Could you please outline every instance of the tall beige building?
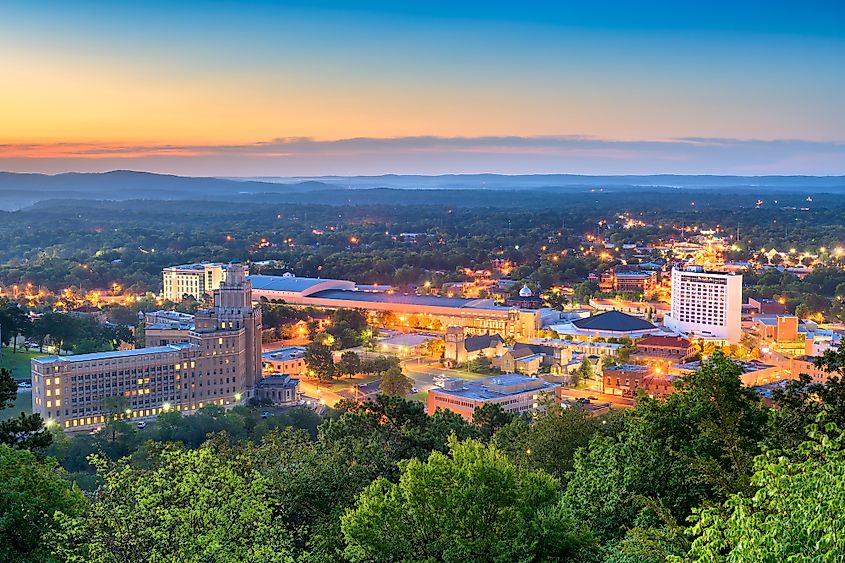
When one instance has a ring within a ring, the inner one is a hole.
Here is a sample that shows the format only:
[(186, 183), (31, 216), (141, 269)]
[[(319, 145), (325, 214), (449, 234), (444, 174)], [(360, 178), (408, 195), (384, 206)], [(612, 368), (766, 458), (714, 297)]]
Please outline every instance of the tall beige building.
[(189, 295), (198, 300), (206, 294), (210, 294), (219, 287), (226, 280), (228, 265), (221, 263), (197, 263), (172, 266), (162, 270), (162, 281), (163, 285), (162, 298), (179, 303), (185, 295)]
[(71, 430), (101, 426), (111, 414), (106, 407), (111, 397), (125, 397), (128, 408), (120, 416), (126, 418), (141, 418), (153, 416), (170, 409), (188, 413), (209, 404), (231, 407), (251, 397), (261, 372), (261, 309), (251, 305), (251, 286), (240, 263), (228, 266), (227, 278), (214, 293), (214, 307), (197, 313), (193, 327), (187, 327), (167, 345), (131, 350), (69, 356), (51, 356), (32, 360), (33, 410), (49, 421)]

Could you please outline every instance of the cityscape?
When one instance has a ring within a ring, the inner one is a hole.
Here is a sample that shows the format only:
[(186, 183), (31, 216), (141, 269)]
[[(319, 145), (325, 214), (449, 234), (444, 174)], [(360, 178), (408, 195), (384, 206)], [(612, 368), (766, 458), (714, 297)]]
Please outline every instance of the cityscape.
[(0, 144), (0, 560), (25, 562), (268, 561), (535, 561), (608, 562), (841, 560), (845, 472), (845, 122), (842, 118), (845, 9), (832, 3), (677, 6), (612, 2), (606, 6), (556, 5), (288, 2), (121, 5), (76, 2), (53, 9), (38, 4), (0, 7), (0, 45), (13, 53)]

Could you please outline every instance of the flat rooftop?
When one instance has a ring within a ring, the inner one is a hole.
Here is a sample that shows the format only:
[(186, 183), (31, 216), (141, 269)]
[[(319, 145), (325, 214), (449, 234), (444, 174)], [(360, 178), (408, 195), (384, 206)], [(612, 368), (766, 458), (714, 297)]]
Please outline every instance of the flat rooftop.
[(189, 348), (196, 346), (190, 343), (177, 343), (163, 346), (114, 351), (75, 355), (63, 356), (49, 356), (38, 358), (34, 358), (32, 361), (45, 364), (59, 362), (77, 362), (94, 361), (146, 355), (161, 353), (177, 352)]
[[(452, 389), (434, 388), (429, 392), (474, 400), (490, 400), (532, 392), (549, 391), (560, 386), (559, 384), (551, 383), (539, 378), (533, 378), (519, 374), (506, 374), (473, 381), (464, 381), (463, 387), (458, 389)], [(453, 381), (458, 378), (449, 378)]]
[(623, 347), (623, 344), (616, 343), (589, 341), (585, 341), (558, 339), (549, 339), (537, 338), (530, 341), (532, 344), (536, 344), (558, 348), (581, 347), (591, 347), (601, 349), (616, 350)]
[[(744, 373), (752, 373), (758, 371), (774, 368), (775, 366), (771, 364), (767, 364), (757, 360), (746, 361), (733, 359), (733, 363), (742, 368)], [(689, 371), (696, 371), (702, 367), (703, 362), (699, 361), (694, 361), (677, 366), (678, 370)]]
[(414, 347), (422, 345), (430, 341), (439, 338), (436, 336), (418, 333), (407, 333), (386, 338), (378, 342), (378, 346), (407, 347)]
[(223, 263), (207, 262), (202, 263), (198, 263), (177, 265), (171, 266), (164, 268), (166, 270), (198, 270), (202, 269), (207, 266), (218, 267), (222, 267), (224, 268), (228, 266)]
[(283, 361), (302, 358), (306, 351), (306, 347), (292, 346), (262, 353), (262, 359), (264, 360)]
[(614, 273), (615, 277), (645, 278), (650, 278), (656, 275), (655, 272), (649, 271), (629, 271), (618, 271)]

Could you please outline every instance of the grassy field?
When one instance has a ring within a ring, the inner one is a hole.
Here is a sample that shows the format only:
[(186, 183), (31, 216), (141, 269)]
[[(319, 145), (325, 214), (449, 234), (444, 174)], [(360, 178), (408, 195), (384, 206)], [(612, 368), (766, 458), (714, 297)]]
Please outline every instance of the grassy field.
[(25, 392), (19, 392), (15, 401), (10, 407), (0, 411), (0, 420), (4, 420), (16, 417), (23, 412), (28, 414), (31, 413), (31, 406), (32, 394), (30, 390)]
[(30, 359), (47, 355), (36, 352), (26, 352), (20, 349), (17, 353), (13, 353), (11, 347), (3, 347), (2, 352), (2, 356), (0, 356), (0, 368), (4, 368), (9, 369), (12, 373), (13, 378), (17, 380), (30, 380), (31, 365)]
[[(47, 355), (34, 352), (19, 351), (13, 354), (11, 347), (3, 347), (0, 359), (0, 368), (5, 368), (10, 370), (14, 379), (19, 380), (29, 380), (31, 367), (29, 362), (32, 358)], [(31, 413), (31, 391), (21, 393), (19, 392), (15, 401), (11, 407), (0, 411), (0, 420), (16, 417), (21, 412)]]

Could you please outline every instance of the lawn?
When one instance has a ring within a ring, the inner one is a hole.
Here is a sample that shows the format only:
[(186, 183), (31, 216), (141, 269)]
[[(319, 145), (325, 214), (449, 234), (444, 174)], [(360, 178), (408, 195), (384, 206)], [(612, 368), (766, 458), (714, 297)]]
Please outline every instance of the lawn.
[[(31, 365), (30, 360), (35, 357), (40, 357), (46, 355), (35, 352), (27, 352), (20, 350), (15, 354), (10, 347), (3, 347), (0, 359), (0, 368), (5, 368), (10, 370), (14, 379), (19, 380), (29, 380), (31, 376)], [(21, 412), (31, 413), (31, 391), (19, 392), (15, 401), (9, 408), (0, 411), (0, 420), (16, 417)]]
[(0, 420), (4, 420), (16, 417), (23, 412), (28, 414), (31, 413), (31, 409), (32, 393), (28, 389), (26, 392), (18, 392), (17, 397), (13, 404), (9, 407), (0, 411)]
[(39, 357), (48, 355), (36, 352), (26, 352), (19, 349), (18, 353), (13, 353), (11, 347), (3, 347), (0, 357), (0, 368), (5, 368), (10, 370), (14, 379), (19, 380), (29, 380), (31, 376), (31, 359)]

